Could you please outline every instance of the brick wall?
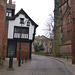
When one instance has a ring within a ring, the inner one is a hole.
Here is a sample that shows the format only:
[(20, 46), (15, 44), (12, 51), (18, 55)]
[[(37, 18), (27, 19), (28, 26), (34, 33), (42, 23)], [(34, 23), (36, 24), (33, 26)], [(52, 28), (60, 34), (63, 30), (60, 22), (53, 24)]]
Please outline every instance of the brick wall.
[[(5, 27), (5, 22), (6, 16), (5, 18), (6, 8), (6, 1), (8, 0), (0, 0), (0, 59), (2, 57), (2, 53), (4, 40)], [(0, 61), (0, 67), (1, 65), (1, 59)]]
[(64, 45), (60, 47), (61, 51), (60, 49), (60, 53), (72, 53), (71, 45)]
[[(21, 59), (24, 58), (22, 59), (26, 59), (26, 56), (28, 60), (29, 59), (29, 55), (30, 47), (30, 43), (21, 43)], [(17, 46), (17, 55), (16, 53), (17, 56), (17, 60), (19, 57), (19, 49), (20, 43), (18, 41)]]
[(7, 49), (7, 43), (8, 31), (8, 25), (9, 21), (7, 19), (6, 21), (5, 30), (4, 39), (4, 43), (3, 48), (4, 46), (4, 56), (6, 59)]

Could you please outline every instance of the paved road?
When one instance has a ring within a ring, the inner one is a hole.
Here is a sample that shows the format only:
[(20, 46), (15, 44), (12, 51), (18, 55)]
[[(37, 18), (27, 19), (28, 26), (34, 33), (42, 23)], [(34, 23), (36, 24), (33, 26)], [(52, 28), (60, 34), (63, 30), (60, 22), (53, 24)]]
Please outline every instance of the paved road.
[(18, 66), (17, 61), (14, 61), (13, 67), (14, 65), (14, 70), (13, 71), (9, 71), (7, 68), (8, 64), (8, 61), (5, 61), (4, 64), (5, 64), (3, 69), (2, 69), (0, 73), (2, 74), (0, 75), (74, 75), (66, 68), (65, 64), (64, 64), (61, 62), (57, 60), (50, 58), (52, 57), (47, 57), (38, 55), (34, 55), (33, 53), (32, 58), (33, 59), (26, 62), (27, 63), (23, 62), (25, 63), (20, 66), (22, 67), (18, 67), (17, 64)]

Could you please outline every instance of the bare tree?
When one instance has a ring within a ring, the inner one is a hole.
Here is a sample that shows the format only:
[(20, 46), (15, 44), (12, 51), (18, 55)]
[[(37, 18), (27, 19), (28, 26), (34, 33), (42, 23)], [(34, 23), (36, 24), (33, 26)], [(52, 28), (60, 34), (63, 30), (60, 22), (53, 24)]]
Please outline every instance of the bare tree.
[(45, 33), (45, 36), (49, 38), (53, 39), (53, 34), (54, 22), (54, 15), (52, 14), (51, 13), (45, 23), (44, 29), (43, 29)]
[(43, 31), (44, 29), (45, 35), (45, 36), (49, 38), (50, 39), (49, 43), (51, 44), (47, 47), (49, 47), (50, 53), (54, 53), (54, 50), (52, 49), (53, 45), (54, 33), (53, 34), (54, 22), (54, 15), (52, 14), (51, 13), (48, 17), (48, 18), (45, 23), (44, 27)]

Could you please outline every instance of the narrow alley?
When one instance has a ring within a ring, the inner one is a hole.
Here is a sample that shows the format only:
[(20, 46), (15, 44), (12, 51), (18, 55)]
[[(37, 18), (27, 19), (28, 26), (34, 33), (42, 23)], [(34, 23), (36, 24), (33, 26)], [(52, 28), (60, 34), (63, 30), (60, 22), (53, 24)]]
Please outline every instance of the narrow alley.
[(64, 66), (66, 65), (61, 62), (52, 58), (52, 57), (41, 56), (39, 55), (32, 54), (32, 60), (28, 60), (26, 63), (24, 59), (23, 64), (22, 63), (20, 67), (18, 67), (18, 63), (16, 59), (14, 59), (13, 64), (13, 69), (11, 70), (8, 69), (8, 64), (9, 64), (7, 59), (4, 63), (4, 66), (0, 73), (2, 73), (0, 75), (73, 75), (70, 71), (66, 66)]

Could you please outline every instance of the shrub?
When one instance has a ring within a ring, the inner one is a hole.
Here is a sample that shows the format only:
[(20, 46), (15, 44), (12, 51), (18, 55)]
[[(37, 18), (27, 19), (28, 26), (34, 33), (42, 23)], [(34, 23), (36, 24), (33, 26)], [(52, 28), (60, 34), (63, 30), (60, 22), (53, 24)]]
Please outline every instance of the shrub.
[(37, 44), (34, 45), (35, 52), (39, 52), (39, 48)]
[(45, 50), (42, 44), (40, 46), (39, 44), (39, 49), (40, 51), (44, 51)]

